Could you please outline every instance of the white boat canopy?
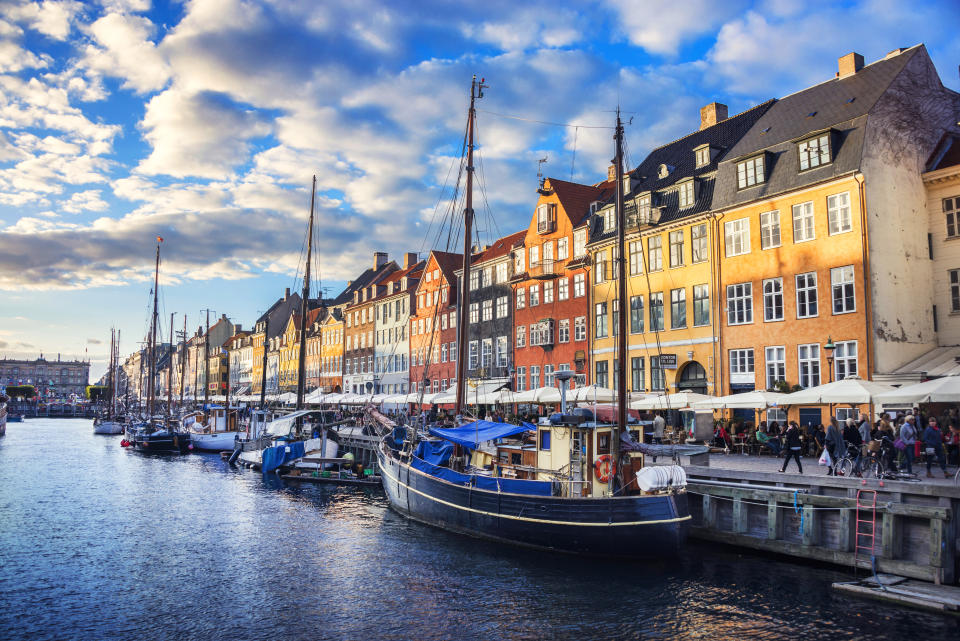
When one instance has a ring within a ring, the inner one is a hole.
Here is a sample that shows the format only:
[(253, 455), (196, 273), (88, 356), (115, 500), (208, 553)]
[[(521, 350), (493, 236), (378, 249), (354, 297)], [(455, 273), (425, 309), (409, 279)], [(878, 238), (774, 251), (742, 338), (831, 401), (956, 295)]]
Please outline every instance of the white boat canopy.
[(894, 405), (928, 403), (960, 403), (960, 376), (946, 376), (880, 393), (875, 396), (875, 402), (885, 405)]
[(698, 401), (691, 404), (691, 408), (696, 409), (758, 409), (762, 410), (772, 407), (784, 406), (784, 398), (786, 394), (761, 390), (757, 391), (748, 392), (720, 397), (715, 397), (702, 401)]
[(555, 387), (540, 387), (520, 392), (514, 394), (514, 402), (519, 403), (552, 404), (561, 402), (559, 389)]
[(313, 412), (315, 410), (301, 410), (283, 416), (268, 423), (265, 428), (266, 433), (275, 436), (280, 436), (289, 434), (293, 428), (297, 418), (304, 416)]
[(866, 381), (857, 377), (849, 377), (842, 380), (821, 385), (785, 395), (781, 402), (785, 405), (818, 404), (863, 404), (874, 403), (876, 395), (895, 390), (892, 386), (871, 381)]

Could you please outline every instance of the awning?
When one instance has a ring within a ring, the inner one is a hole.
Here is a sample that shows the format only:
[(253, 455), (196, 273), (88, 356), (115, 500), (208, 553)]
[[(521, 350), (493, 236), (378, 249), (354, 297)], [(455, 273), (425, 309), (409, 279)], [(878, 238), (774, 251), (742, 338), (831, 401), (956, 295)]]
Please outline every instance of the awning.
[(960, 345), (950, 347), (938, 347), (907, 363), (888, 374), (874, 374), (873, 381), (896, 385), (915, 383), (931, 378), (960, 375)]
[(874, 400), (884, 405), (893, 405), (946, 402), (951, 403), (960, 402), (960, 376), (949, 376), (941, 378), (934, 379), (913, 385), (909, 385), (876, 395)]
[(611, 389), (597, 386), (598, 385), (590, 385), (568, 390), (566, 397), (568, 402), (595, 402), (602, 403), (617, 401), (617, 392)]
[(629, 405), (631, 409), (653, 410), (666, 410), (670, 409), (674, 410), (686, 408), (692, 404), (702, 401), (711, 400), (710, 396), (689, 392), (678, 392), (667, 395), (651, 396), (636, 401), (632, 401)]
[(786, 395), (781, 400), (782, 404), (787, 405), (845, 404), (865, 404), (874, 402), (874, 397), (884, 392), (888, 392), (894, 390), (892, 386), (872, 381), (863, 380), (857, 377), (849, 377), (842, 380), (829, 383), (806, 389)]
[(488, 421), (479, 420), (456, 428), (430, 428), (430, 433), (443, 439), (471, 449), (477, 449), (480, 443), (519, 434), (528, 431), (528, 427)]
[(786, 394), (766, 391), (754, 391), (744, 393), (725, 396), (692, 403), (691, 407), (695, 409), (765, 409), (769, 407), (776, 407), (784, 404), (783, 400)]
[(267, 433), (274, 436), (278, 436), (290, 434), (295, 424), (297, 418), (305, 416), (314, 412), (314, 410), (301, 410), (284, 416), (268, 423), (265, 428)]

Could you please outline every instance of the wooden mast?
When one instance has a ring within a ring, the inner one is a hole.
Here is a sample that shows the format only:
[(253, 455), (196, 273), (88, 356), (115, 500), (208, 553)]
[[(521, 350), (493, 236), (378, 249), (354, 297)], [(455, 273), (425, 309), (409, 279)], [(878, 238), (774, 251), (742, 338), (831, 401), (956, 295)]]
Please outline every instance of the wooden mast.
[(182, 413), (183, 406), (186, 366), (187, 344), (187, 318), (185, 313), (184, 317), (183, 340), (183, 349), (180, 361), (181, 374), (180, 375), (180, 383), (179, 404), (180, 410)]
[(468, 342), (469, 301), (470, 295), (469, 284), (470, 280), (472, 229), (473, 218), (472, 195), (474, 169), (473, 162), (474, 143), (475, 101), (483, 97), (484, 81), (482, 77), (479, 82), (474, 74), (471, 85), (471, 93), (468, 120), (467, 172), (464, 217), (464, 228), (463, 273), (460, 290), (457, 356), (457, 379), (455, 413), (461, 416), (465, 400), (465, 392), (468, 352), (467, 348)]
[(268, 352), (269, 330), (269, 318), (270, 310), (268, 309), (265, 315), (265, 321), (263, 347), (261, 381), (260, 410), (265, 409), (266, 383), (267, 379), (267, 360)]
[(155, 265), (155, 279), (153, 295), (153, 307), (151, 319), (151, 323), (150, 336), (148, 345), (149, 353), (148, 372), (147, 421), (151, 420), (153, 415), (154, 405), (156, 374), (155, 368), (156, 348), (156, 335), (158, 320), (158, 285), (159, 265), (160, 243), (162, 243), (162, 238), (158, 237), (157, 242)]
[(305, 379), (305, 364), (307, 317), (309, 310), (309, 302), (312, 250), (314, 211), (314, 204), (316, 184), (316, 175), (313, 176), (308, 229), (306, 264), (302, 292), (298, 365), (297, 393), (296, 410), (302, 410), (304, 405)]
[[(611, 454), (615, 467), (619, 471), (620, 445), (620, 436), (627, 428), (627, 380), (626, 376), (627, 346), (627, 282), (625, 254), (624, 250), (626, 221), (624, 217), (623, 168), (622, 155), (623, 129), (618, 106), (615, 135), (616, 146), (615, 165), (615, 212), (617, 224), (617, 250), (616, 267), (618, 307), (617, 321), (618, 325), (617, 350), (618, 357), (617, 370), (618, 381), (617, 390), (617, 425), (612, 434), (611, 443)], [(615, 490), (615, 474), (611, 474), (609, 488), (611, 492)]]
[(112, 421), (113, 417), (114, 393), (114, 361), (115, 339), (115, 330), (111, 327), (111, 338), (110, 351), (108, 367), (108, 387), (109, 395), (107, 419)]
[(206, 413), (209, 402), (209, 333), (210, 327), (209, 316), (210, 310), (206, 308), (206, 329), (204, 341), (204, 370), (205, 374), (204, 379), (204, 396), (203, 409)]
[(172, 373), (173, 367), (174, 339), (174, 313), (171, 313), (170, 318), (170, 334), (171, 348), (169, 354), (169, 360), (167, 370), (167, 412), (166, 412), (168, 420), (172, 415)]

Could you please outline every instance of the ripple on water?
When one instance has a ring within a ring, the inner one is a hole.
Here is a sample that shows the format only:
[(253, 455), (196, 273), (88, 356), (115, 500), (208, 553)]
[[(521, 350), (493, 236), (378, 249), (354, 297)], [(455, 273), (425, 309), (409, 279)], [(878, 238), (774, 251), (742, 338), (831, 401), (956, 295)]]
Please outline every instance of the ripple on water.
[(922, 629), (924, 638), (958, 638), (958, 621), (832, 595), (829, 583), (847, 574), (693, 544), (680, 560), (645, 565), (562, 556), (521, 550), (453, 535), (411, 522), (388, 510), (382, 493), (363, 489), (289, 484), (225, 465), (217, 455), (147, 456), (119, 448), (119, 437), (94, 436), (89, 420), (31, 420), (9, 425), (0, 450), (0, 639), (423, 639), (856, 639), (909, 638)]

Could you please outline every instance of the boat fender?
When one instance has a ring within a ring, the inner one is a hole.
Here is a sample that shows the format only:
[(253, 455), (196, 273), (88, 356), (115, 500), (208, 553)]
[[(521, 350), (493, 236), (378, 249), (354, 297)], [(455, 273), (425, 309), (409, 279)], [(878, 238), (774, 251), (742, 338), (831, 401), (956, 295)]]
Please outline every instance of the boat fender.
[(612, 456), (608, 454), (604, 454), (596, 458), (594, 466), (595, 474), (598, 481), (602, 483), (607, 483), (616, 472), (616, 464), (613, 460)]

